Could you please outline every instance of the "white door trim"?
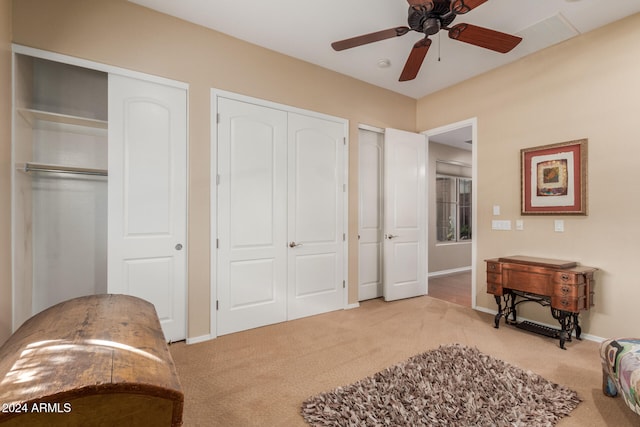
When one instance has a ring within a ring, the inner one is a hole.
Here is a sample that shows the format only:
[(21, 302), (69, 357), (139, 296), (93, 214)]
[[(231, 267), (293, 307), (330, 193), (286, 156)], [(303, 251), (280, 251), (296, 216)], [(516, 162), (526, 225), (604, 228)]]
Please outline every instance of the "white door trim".
[[(218, 109), (218, 98), (226, 98), (262, 106), (336, 122), (343, 126), (345, 138), (344, 149), (344, 168), (343, 216), (345, 236), (349, 236), (348, 225), (348, 210), (349, 144), (349, 123), (347, 119), (299, 108), (218, 89), (212, 88), (210, 92), (210, 102), (211, 112), (210, 121), (211, 125), (210, 130), (210, 172), (210, 232), (210, 329), (208, 337), (198, 337), (197, 342), (217, 338), (216, 300), (218, 300), (216, 279), (218, 270), (216, 253), (217, 223), (214, 219), (217, 212), (217, 179), (218, 173), (217, 166), (218, 162), (217, 153), (218, 142), (217, 135)], [(343, 308), (348, 308), (348, 292), (349, 288), (348, 273), (348, 238), (344, 240), (343, 263), (343, 272), (345, 284), (345, 290), (343, 300)]]
[[(477, 217), (478, 193), (478, 159), (477, 146), (478, 142), (477, 127), (477, 117), (473, 117), (468, 119), (421, 132), (427, 137), (427, 145), (429, 142), (429, 138), (433, 136), (465, 127), (471, 126), (472, 132), (472, 178), (473, 182), (472, 189), (472, 230), (478, 231)], [(476, 272), (477, 260), (477, 238), (473, 238), (471, 243), (472, 245), (472, 260), (471, 271), (472, 281), (471, 300), (472, 308), (476, 310), (477, 294), (477, 276)]]

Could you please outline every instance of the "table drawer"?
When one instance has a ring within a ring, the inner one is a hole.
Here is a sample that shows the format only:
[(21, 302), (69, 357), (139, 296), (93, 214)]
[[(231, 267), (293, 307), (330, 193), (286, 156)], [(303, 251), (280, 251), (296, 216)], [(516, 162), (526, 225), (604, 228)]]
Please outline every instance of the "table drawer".
[(487, 285), (487, 293), (494, 294), (492, 295), (502, 296), (503, 294), (503, 289), (501, 285), (496, 283), (488, 282)]
[(553, 279), (555, 283), (578, 284), (584, 283), (585, 279), (583, 274), (558, 271), (554, 272)]
[(492, 273), (501, 273), (502, 271), (502, 264), (497, 262), (493, 262), (487, 261), (487, 273), (491, 272)]
[(575, 298), (555, 296), (555, 295), (551, 297), (551, 307), (557, 309), (572, 312), (578, 312), (582, 310), (589, 309), (586, 306), (586, 297), (579, 297)]
[(489, 282), (498, 284), (502, 285), (502, 274), (499, 273), (487, 272), (487, 282)]
[(578, 297), (582, 297), (586, 296), (586, 285), (584, 284), (577, 285), (567, 284), (560, 284), (556, 283), (554, 286), (554, 295), (560, 297), (569, 297), (573, 298)]

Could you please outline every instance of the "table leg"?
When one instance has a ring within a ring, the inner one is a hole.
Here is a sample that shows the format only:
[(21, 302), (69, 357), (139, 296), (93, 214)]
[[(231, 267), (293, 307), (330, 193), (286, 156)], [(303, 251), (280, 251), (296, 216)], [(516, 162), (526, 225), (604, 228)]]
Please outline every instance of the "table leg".
[(582, 340), (581, 335), (581, 327), (579, 324), (579, 316), (576, 312), (575, 314), (574, 312), (573, 317), (576, 333), (576, 339), (581, 340)]
[(509, 293), (509, 295), (511, 302), (510, 312), (512, 319), (512, 324), (516, 325), (517, 323), (516, 301), (516, 295), (513, 293)]
[(576, 336), (578, 339), (581, 333), (581, 329), (577, 323), (578, 318), (576, 313), (568, 312), (567, 311), (554, 309), (551, 309), (553, 317), (559, 321), (561, 327), (561, 331), (559, 332), (560, 346), (561, 349), (565, 349), (564, 345), (566, 341), (571, 341), (571, 337), (574, 329), (576, 329)]
[(501, 316), (502, 318), (503, 311), (501, 301), (501, 297), (496, 295), (495, 300), (498, 306), (498, 312), (495, 317), (494, 320), (494, 328), (499, 328), (499, 323)]

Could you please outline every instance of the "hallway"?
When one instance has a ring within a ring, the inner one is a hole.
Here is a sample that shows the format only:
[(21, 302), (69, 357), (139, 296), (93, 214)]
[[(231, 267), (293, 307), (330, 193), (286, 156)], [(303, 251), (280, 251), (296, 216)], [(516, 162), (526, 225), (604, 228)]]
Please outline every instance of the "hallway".
[(467, 272), (450, 275), (431, 278), (428, 279), (428, 295), (434, 298), (440, 299), (467, 307), (471, 307), (471, 271)]

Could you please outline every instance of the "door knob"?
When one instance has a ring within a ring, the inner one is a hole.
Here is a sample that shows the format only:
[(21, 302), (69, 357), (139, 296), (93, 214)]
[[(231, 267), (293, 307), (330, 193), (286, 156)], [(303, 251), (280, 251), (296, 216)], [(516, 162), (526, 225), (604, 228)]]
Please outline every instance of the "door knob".
[(302, 246), (302, 244), (299, 244), (293, 241), (292, 240), (289, 244), (289, 247), (292, 248), (299, 246)]
[(389, 234), (387, 235), (387, 239), (392, 239), (398, 237), (397, 235)]
[(179, 251), (183, 248), (183, 245), (179, 243), (177, 245), (176, 243), (175, 249)]

